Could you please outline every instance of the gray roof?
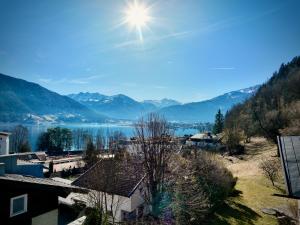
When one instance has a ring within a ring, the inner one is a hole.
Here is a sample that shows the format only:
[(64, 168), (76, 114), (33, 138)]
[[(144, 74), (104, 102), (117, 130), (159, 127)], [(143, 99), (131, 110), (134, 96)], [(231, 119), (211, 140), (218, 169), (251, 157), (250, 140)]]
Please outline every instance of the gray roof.
[(191, 140), (202, 140), (213, 139), (217, 138), (217, 136), (210, 133), (206, 133), (208, 132), (204, 133), (198, 133), (190, 137)]
[(72, 184), (89, 189), (108, 193), (127, 197), (131, 196), (144, 178), (141, 166), (143, 166), (139, 163), (135, 163), (131, 161), (112, 159), (102, 159), (100, 160), (76, 180)]
[(300, 198), (300, 136), (286, 136), (282, 137), (278, 137), (278, 143), (280, 151), (280, 154), (282, 162), (285, 178), (287, 190), (290, 197)]
[(5, 132), (0, 132), (0, 135), (8, 136), (12, 134), (11, 133)]
[(8, 181), (20, 183), (35, 184), (44, 186), (57, 188), (61, 188), (65, 189), (69, 191), (75, 191), (73, 192), (80, 191), (78, 192), (83, 192), (86, 190), (83, 188), (77, 187), (77, 186), (64, 183), (53, 180), (49, 178), (39, 178), (31, 176), (27, 176), (16, 174), (5, 174), (1, 176), (0, 177), (0, 184), (2, 180), (3, 181)]

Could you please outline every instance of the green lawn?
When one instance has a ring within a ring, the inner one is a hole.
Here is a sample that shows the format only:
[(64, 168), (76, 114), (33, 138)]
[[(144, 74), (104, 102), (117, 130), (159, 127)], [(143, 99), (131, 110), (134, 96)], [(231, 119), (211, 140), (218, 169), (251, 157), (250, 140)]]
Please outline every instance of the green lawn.
[[(270, 207), (287, 208), (290, 203), (295, 203), (295, 201), (290, 199), (275, 196), (272, 194), (283, 194), (285, 186), (282, 179), (280, 183), (275, 184), (279, 187), (277, 188), (273, 187), (271, 183), (263, 176), (258, 168), (258, 162), (261, 157), (267, 157), (271, 154), (274, 154), (274, 150), (269, 150), (271, 151), (262, 152), (250, 157), (245, 160), (243, 160), (230, 168), (238, 179), (235, 189), (236, 189), (236, 196), (229, 198), (224, 205), (217, 210), (209, 221), (209, 225), (249, 225), (253, 224), (264, 225), (273, 225), (278, 224), (276, 218), (262, 213), (261, 209)], [(253, 150), (252, 146), (249, 150)], [(261, 148), (262, 151), (265, 148)]]
[(275, 207), (286, 206), (289, 201), (285, 198), (273, 196), (272, 193), (280, 193), (279, 189), (276, 189), (269, 185), (265, 178), (261, 176), (246, 178), (240, 178), (237, 183), (236, 188), (238, 193), (236, 197), (231, 197), (214, 215), (212, 224), (228, 225), (257, 224), (265, 225), (272, 224), (277, 224), (276, 218), (262, 213), (261, 210), (262, 208)]

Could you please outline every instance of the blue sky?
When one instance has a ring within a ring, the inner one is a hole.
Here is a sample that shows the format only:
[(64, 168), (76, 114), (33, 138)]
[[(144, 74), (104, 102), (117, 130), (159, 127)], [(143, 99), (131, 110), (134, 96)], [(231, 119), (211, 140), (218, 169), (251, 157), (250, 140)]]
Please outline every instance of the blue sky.
[(296, 55), (300, 55), (300, 1), (296, 0), (205, 0), (183, 0), (139, 1), (145, 5), (150, 6), (149, 15), (153, 18), (143, 31), (143, 43), (139, 39), (135, 31), (130, 30), (127, 24), (120, 25), (129, 0), (87, 0), (38, 0), (34, 1), (0, 0), (0, 73), (22, 78), (39, 84), (62, 95), (81, 91), (98, 92), (109, 95), (121, 93), (128, 95), (138, 100), (149, 99), (173, 98), (183, 102), (199, 101), (213, 97), (226, 92), (259, 84), (267, 80), (282, 62), (287, 62)]

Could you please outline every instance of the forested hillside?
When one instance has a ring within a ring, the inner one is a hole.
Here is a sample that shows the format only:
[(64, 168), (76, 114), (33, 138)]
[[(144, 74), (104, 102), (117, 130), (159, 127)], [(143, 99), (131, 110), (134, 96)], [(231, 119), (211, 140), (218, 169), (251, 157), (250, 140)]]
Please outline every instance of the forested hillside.
[(19, 79), (2, 74), (0, 74), (0, 121), (9, 122), (24, 121), (28, 120), (30, 121), (36, 118), (41, 119), (45, 117), (57, 121), (74, 121), (78, 122), (85, 121), (104, 121), (105, 117), (91, 110), (74, 100), (66, 96), (63, 96), (42, 87), (38, 84)]
[(247, 140), (252, 136), (261, 135), (275, 142), (277, 135), (283, 134), (286, 135), (293, 135), (300, 134), (300, 56), (296, 57), (290, 62), (286, 64), (282, 64), (269, 80), (259, 88), (255, 95), (242, 104), (239, 104), (232, 108), (227, 114), (225, 118), (225, 127), (228, 129), (242, 131)]

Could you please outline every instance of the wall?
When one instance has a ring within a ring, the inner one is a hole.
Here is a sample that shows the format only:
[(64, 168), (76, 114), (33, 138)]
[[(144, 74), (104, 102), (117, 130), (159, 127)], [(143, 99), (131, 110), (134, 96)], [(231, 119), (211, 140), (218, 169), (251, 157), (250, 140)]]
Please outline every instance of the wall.
[(32, 225), (57, 225), (58, 223), (58, 209), (57, 209), (50, 211), (41, 215), (32, 218)]
[(0, 155), (10, 154), (9, 153), (9, 136), (4, 135), (0, 135)]
[[(121, 213), (122, 209), (124, 211), (131, 212), (131, 198), (128, 198), (123, 196), (115, 195), (113, 196), (106, 194), (107, 203), (109, 210), (112, 204), (112, 209), (115, 219), (116, 222), (120, 222), (122, 217)], [(93, 207), (98, 203), (96, 202), (101, 202), (100, 199), (104, 199), (105, 194), (101, 192), (93, 191), (92, 191), (87, 199), (87, 206), (92, 207)], [(105, 203), (103, 201), (103, 207), (105, 207)]]
[(0, 161), (1, 163), (5, 163), (5, 173), (12, 174), (31, 175), (31, 176), (40, 177), (44, 177), (43, 172), (43, 165), (39, 164), (32, 164), (28, 163), (24, 164), (17, 164), (17, 155), (15, 154), (11, 154), (13, 155), (1, 155), (0, 157)]
[[(10, 182), (4, 183), (1, 180), (0, 191), (0, 219), (1, 217), (0, 224), (8, 225), (6, 224), (15, 225), (31, 225), (31, 218), (45, 213), (53, 210), (57, 209), (58, 205), (58, 199), (57, 195), (47, 191), (42, 190), (39, 186), (32, 184), (25, 184), (18, 182)], [(26, 194), (28, 195), (28, 199), (27, 212), (10, 218), (10, 198), (25, 194)]]

